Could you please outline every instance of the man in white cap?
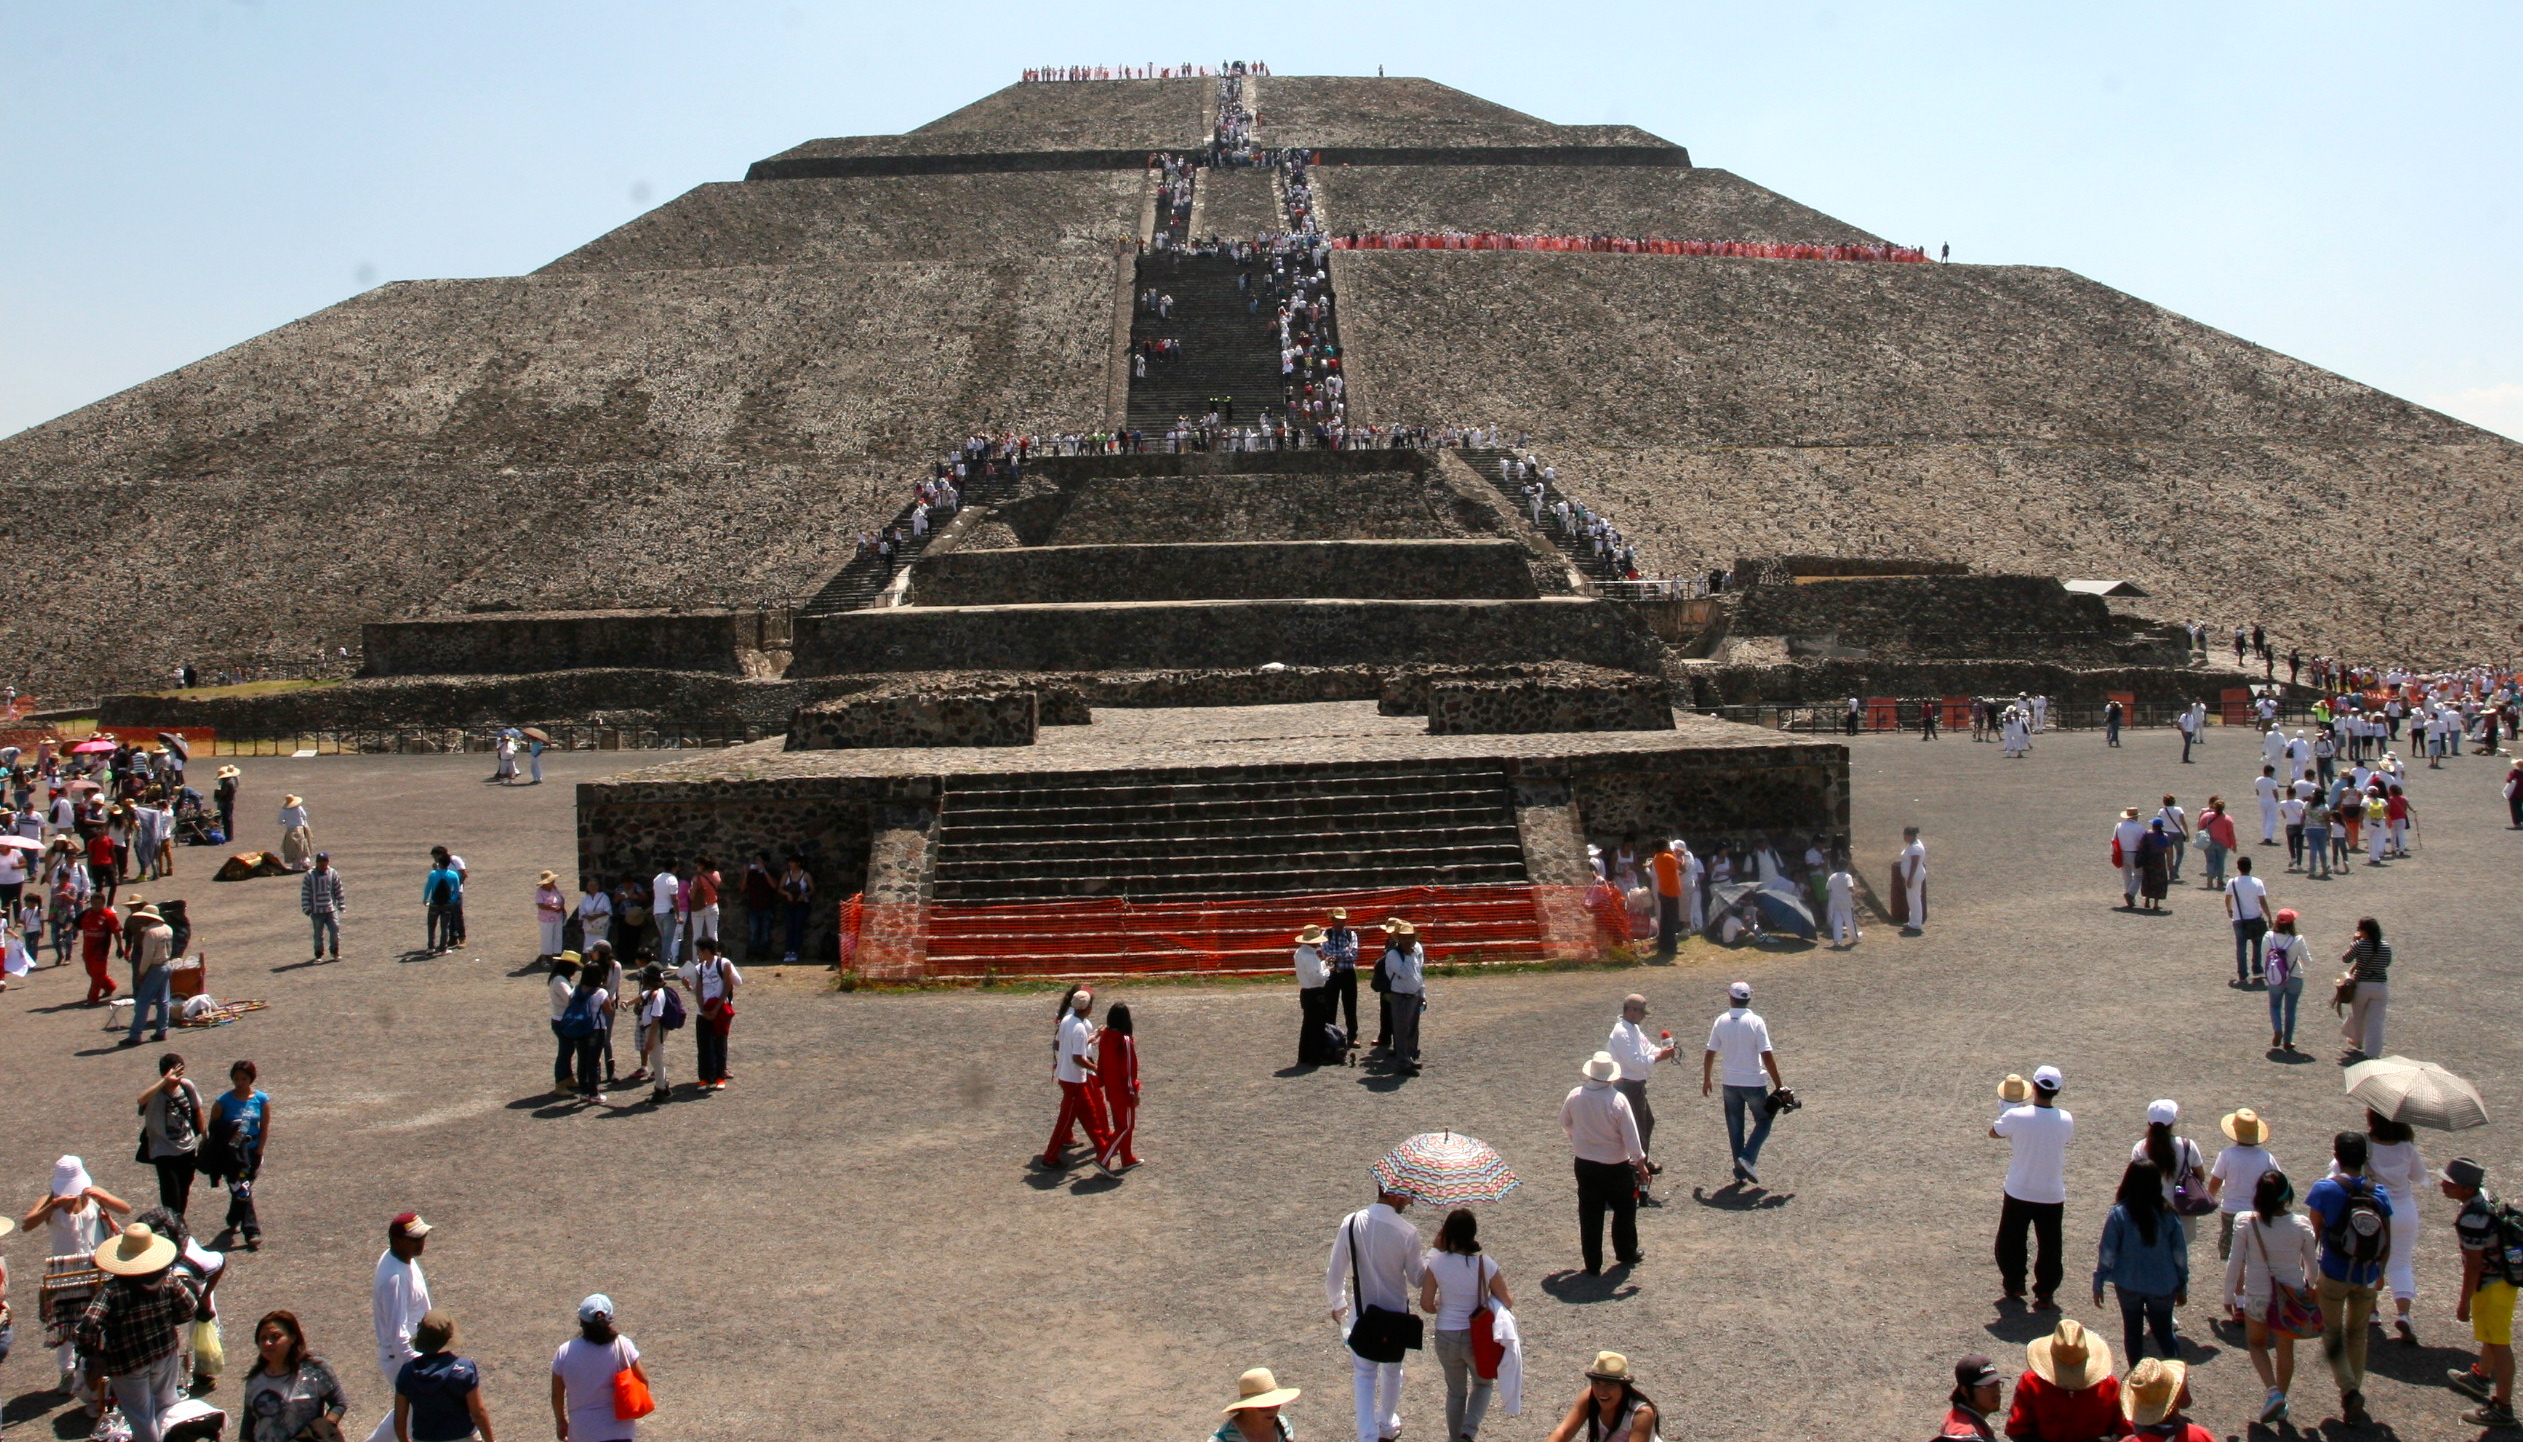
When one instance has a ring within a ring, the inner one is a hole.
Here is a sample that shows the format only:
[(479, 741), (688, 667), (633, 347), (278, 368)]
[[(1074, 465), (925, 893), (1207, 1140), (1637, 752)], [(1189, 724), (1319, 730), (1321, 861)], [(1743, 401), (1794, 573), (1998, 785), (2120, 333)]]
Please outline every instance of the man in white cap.
[[(1747, 981), (1735, 981), (1729, 987), (1729, 1008), (1713, 1021), (1703, 1058), (1703, 1096), (1710, 1095), (1721, 1079), (1724, 1089), (1724, 1106), (1734, 1178), (1758, 1186), (1757, 1159), (1776, 1114), (1768, 1107), (1769, 1085), (1783, 1086), (1765, 1019), (1750, 1009), (1752, 991)], [(1747, 1132), (1747, 1112), (1754, 1116)]]
[(1568, 1094), (1564, 1102), (1560, 1122), (1571, 1143), (1578, 1194), (1581, 1244), (1586, 1274), (1598, 1276), (1602, 1267), (1602, 1233), (1604, 1213), (1610, 1211), (1615, 1257), (1622, 1266), (1634, 1265), (1644, 1259), (1636, 1238), (1637, 1197), (1646, 1187), (1649, 1172), (1636, 1118), (1628, 1099), (1614, 1088), (1621, 1066), (1609, 1052), (1596, 1052), (1582, 1069), (1583, 1083)]
[(2073, 1134), (2072, 1114), (2054, 1104), (2064, 1080), (2057, 1067), (2044, 1065), (2035, 1071), (2026, 1103), (2022, 1094), (2001, 1089), (2001, 1099), (2014, 1103), (1991, 1125), (1989, 1136), (2009, 1141), (2012, 1151), (1995, 1251), (2007, 1301), (2021, 1301), (2024, 1296), (2028, 1229), (2038, 1238), (2038, 1258), (2032, 1268), (2032, 1304), (2035, 1311), (2056, 1311), (2053, 1295), (2063, 1276), (2061, 1229), (2065, 1198), (2066, 1151)]
[[(416, 1213), (406, 1211), (393, 1219), (388, 1230), (388, 1249), (379, 1257), (372, 1286), (372, 1312), (379, 1369), (385, 1380), (387, 1398), (392, 1399), (404, 1364), (419, 1355), (411, 1340), (414, 1332), (431, 1308), (431, 1300), (421, 1262), (427, 1235), (434, 1229)], [(390, 1399), (385, 1412), (368, 1442), (396, 1442), (392, 1407)]]
[[(1424, 1274), (1424, 1245), (1416, 1227), (1403, 1216), (1411, 1198), (1379, 1189), (1375, 1203), (1345, 1218), (1333, 1244), (1325, 1277), (1327, 1306), (1345, 1331), (1353, 1328), (1365, 1310), (1395, 1313), (1407, 1319)], [(1382, 1442), (1400, 1432), (1399, 1404), (1404, 1380), (1402, 1361), (1380, 1362), (1353, 1351), (1353, 1385), (1358, 1442)]]

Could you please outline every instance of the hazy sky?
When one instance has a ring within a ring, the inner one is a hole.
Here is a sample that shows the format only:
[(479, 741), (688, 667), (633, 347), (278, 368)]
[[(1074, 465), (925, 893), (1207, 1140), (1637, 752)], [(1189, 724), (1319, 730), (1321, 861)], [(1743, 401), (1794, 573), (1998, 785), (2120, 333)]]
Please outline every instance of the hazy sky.
[(1894, 239), (1953, 247), (1955, 260), (2060, 265), (2347, 375), (2523, 438), (2523, 291), (2514, 223), (2523, 186), (2523, 5), (2010, 4), (1514, 3), (1279, 5), (1216, 20), (1200, 5), (707, 3), (314, 3), (310, 0), (0, 3), (0, 434), (46, 419), (390, 279), (521, 273), (699, 182), (740, 178), (748, 161), (816, 136), (901, 131), (1013, 80), (1026, 64), (1267, 60), (1279, 73), (1421, 74), (1558, 122), (1630, 122), (1688, 146), (1693, 155)]

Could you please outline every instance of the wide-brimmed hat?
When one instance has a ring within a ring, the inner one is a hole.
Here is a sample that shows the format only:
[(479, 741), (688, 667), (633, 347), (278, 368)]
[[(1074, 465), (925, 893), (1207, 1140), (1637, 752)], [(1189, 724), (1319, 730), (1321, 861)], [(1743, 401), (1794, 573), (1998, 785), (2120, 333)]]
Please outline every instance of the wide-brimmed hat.
[(2242, 1145), (2263, 1145), (2269, 1138), (2269, 1127), (2252, 1108), (2244, 1107), (2224, 1116), (2220, 1121), (2220, 1130), (2230, 1140)]
[(2112, 1375), (2112, 1357), (2106, 1342), (2073, 1319), (2061, 1319), (2053, 1333), (2027, 1344), (2027, 1360), (2029, 1368), (2044, 1380), (2069, 1391), (2080, 1391)]
[(1389, 919), (1382, 929), (1389, 935), (1411, 936), (1416, 934), (1416, 928), (1409, 920)]
[(163, 919), (155, 905), (144, 903), (134, 908), (130, 915), (129, 919), (135, 921), (140, 919), (159, 920)]
[(1606, 1350), (1597, 1352), (1592, 1362), (1584, 1371), (1584, 1375), (1590, 1379), (1628, 1383), (1635, 1381), (1626, 1355)]
[(1619, 1062), (1607, 1051), (1598, 1051), (1592, 1055), (1582, 1068), (1582, 1073), (1587, 1080), (1605, 1082), (1617, 1080), (1619, 1073)]
[(1301, 1395), (1301, 1388), (1279, 1386), (1271, 1369), (1263, 1367), (1246, 1370), (1239, 1378), (1239, 1399), (1222, 1410), (1228, 1414), (1241, 1410), (1282, 1406)]
[(222, 765), (215, 774), (217, 779), (227, 779), (241, 777), (241, 770), (233, 765)]
[(75, 1155), (64, 1155), (56, 1161), (50, 1195), (57, 1197), (75, 1197), (83, 1194), (93, 1183), (81, 1158)]
[(303, 805), (303, 798), (295, 794), (289, 794), (284, 796), (283, 807), (296, 807)]
[(2032, 1087), (2020, 1074), (2009, 1073), (2001, 1082), (1997, 1093), (2001, 1101), (2016, 1105), (2030, 1098)]
[(1320, 925), (1308, 924), (1295, 936), (1296, 943), (1302, 945), (1317, 945), (1324, 939), (1324, 933)]
[(179, 1248), (172, 1238), (160, 1235), (148, 1224), (134, 1223), (96, 1250), (92, 1258), (99, 1269), (116, 1276), (145, 1276), (164, 1270), (177, 1258)]
[(2121, 1384), (2120, 1397), (2123, 1414), (2135, 1425), (2148, 1426), (2161, 1421), (2175, 1409), (2186, 1377), (2186, 1365), (2180, 1361), (2149, 1357), (2136, 1362)]
[(542, 870), (538, 876), (538, 886), (551, 886), (556, 884), (557, 880), (556, 874), (549, 870)]
[(1335, 907), (1330, 909), (1327, 914), (1330, 919), (1337, 921), (1345, 921), (1349, 914), (1346, 908)]

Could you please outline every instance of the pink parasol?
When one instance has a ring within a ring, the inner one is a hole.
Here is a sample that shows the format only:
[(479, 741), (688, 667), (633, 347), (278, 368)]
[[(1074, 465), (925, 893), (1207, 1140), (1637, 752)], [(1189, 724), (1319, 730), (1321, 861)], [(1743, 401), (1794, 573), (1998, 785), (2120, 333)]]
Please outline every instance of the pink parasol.
[(111, 737), (100, 735), (79, 743), (69, 749), (73, 755), (110, 753), (116, 749), (118, 743)]

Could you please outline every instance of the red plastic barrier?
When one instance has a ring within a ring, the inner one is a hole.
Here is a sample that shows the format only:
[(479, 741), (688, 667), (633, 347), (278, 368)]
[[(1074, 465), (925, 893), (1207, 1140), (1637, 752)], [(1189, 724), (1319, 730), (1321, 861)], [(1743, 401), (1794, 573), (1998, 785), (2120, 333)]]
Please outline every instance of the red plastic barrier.
[(1267, 973), (1291, 969), (1295, 933), (1336, 907), (1346, 908), (1369, 960), (1381, 940), (1376, 928), (1390, 915), (1413, 922), (1432, 966), (1578, 958), (1600, 954), (1605, 943), (1626, 938), (1626, 920), (1617, 910), (1591, 911), (1585, 888), (1506, 884), (1489, 886), (1417, 887), (1233, 901), (1143, 901), (1092, 899), (996, 906), (871, 903), (854, 896), (840, 909), (840, 948), (844, 966), (874, 981), (939, 977), (1108, 975), (1134, 973)]

